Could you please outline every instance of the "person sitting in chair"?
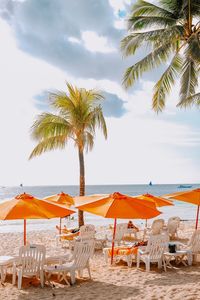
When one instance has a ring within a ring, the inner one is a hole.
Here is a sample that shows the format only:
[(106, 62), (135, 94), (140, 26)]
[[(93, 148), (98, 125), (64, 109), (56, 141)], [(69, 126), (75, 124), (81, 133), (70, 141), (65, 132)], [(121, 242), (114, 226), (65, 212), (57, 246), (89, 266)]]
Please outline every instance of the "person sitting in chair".
[(139, 228), (133, 224), (134, 223), (130, 220), (128, 223), (127, 228), (130, 229), (136, 229), (134, 230), (139, 231)]

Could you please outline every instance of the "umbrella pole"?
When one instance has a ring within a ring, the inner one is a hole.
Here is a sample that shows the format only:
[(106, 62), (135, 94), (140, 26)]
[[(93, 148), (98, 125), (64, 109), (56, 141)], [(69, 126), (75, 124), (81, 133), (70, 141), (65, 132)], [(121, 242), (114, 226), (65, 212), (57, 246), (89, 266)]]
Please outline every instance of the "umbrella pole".
[(195, 229), (199, 228), (198, 227), (199, 211), (199, 206), (198, 204), (197, 211), (196, 220), (196, 224)]
[(113, 262), (114, 250), (114, 242), (115, 238), (116, 230), (117, 219), (115, 217), (114, 221), (114, 225), (113, 236), (112, 245), (111, 260), (111, 266)]
[(26, 220), (24, 218), (24, 245), (26, 245)]
[(61, 229), (62, 223), (62, 219), (60, 217), (60, 223), (59, 234), (61, 234)]

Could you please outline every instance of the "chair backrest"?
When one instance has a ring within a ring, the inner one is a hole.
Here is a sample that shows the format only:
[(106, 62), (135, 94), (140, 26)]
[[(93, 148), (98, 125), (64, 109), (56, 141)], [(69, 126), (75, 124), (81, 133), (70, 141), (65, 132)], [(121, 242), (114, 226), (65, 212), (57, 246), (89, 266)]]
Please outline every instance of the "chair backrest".
[(147, 251), (149, 255), (151, 260), (156, 260), (154, 261), (161, 259), (164, 252), (167, 251), (168, 251), (168, 247), (169, 237), (168, 238), (167, 234), (159, 234), (157, 235), (151, 235), (148, 241), (147, 247), (146, 249), (146, 253)]
[(28, 245), (20, 247), (19, 252), (19, 262), (21, 266), (22, 264), (22, 269), (24, 274), (35, 274), (42, 270), (44, 265), (46, 252), (46, 249), (44, 245), (40, 245), (35, 244), (31, 245)]
[(164, 224), (164, 220), (162, 219), (157, 219), (153, 221), (151, 228), (151, 232), (153, 235), (157, 235), (160, 234), (163, 228)]
[(95, 226), (90, 224), (86, 224), (88, 225), (84, 225), (80, 227), (80, 232), (79, 237), (81, 240), (94, 239), (95, 237)]
[(88, 263), (90, 258), (93, 256), (94, 252), (95, 241), (91, 239), (90, 240), (76, 241), (75, 243), (74, 250), (73, 254), (74, 266), (76, 269), (80, 269), (86, 267)]
[(180, 217), (174, 216), (176, 217), (170, 217), (168, 220), (168, 225), (172, 222), (176, 221), (178, 223), (178, 227), (180, 225), (180, 221), (181, 221)]
[(190, 240), (188, 244), (188, 245), (194, 254), (200, 253), (200, 229), (194, 231)]
[(127, 231), (127, 223), (121, 223), (120, 225), (120, 223), (116, 225), (115, 240), (120, 241), (121, 241), (124, 235)]

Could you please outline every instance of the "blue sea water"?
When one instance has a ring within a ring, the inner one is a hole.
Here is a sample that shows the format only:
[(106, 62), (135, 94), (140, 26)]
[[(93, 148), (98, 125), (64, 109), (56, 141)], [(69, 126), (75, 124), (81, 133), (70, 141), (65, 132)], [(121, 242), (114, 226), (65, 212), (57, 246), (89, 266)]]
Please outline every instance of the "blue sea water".
[[(90, 185), (86, 186), (86, 195), (95, 194), (119, 192), (124, 194), (133, 195), (137, 195), (145, 193), (150, 193), (156, 195), (162, 195), (178, 191), (186, 190), (178, 188), (178, 184), (164, 184), (160, 185), (151, 185), (153, 186), (145, 185)], [(0, 187), (0, 202), (6, 199), (12, 198), (19, 194), (25, 192), (37, 197), (42, 198), (50, 195), (59, 193), (62, 191), (73, 196), (78, 195), (79, 191), (79, 186), (28, 186), (26, 187)], [(180, 216), (184, 220), (194, 220), (196, 216), (196, 206), (183, 202), (175, 201), (173, 206), (158, 208), (163, 213), (162, 216), (166, 221), (170, 216)], [(55, 229), (55, 225), (58, 224), (58, 219), (47, 220), (38, 220), (27, 220), (27, 231), (40, 230), (50, 230)], [(13, 220), (11, 221), (0, 221), (0, 232), (23, 232), (23, 220)], [(113, 220), (100, 217), (87, 213), (85, 213), (85, 219), (86, 223), (91, 223), (95, 225), (105, 225), (112, 224)], [(70, 226), (77, 226), (77, 214), (74, 214), (74, 220), (69, 221), (64, 219), (63, 224)], [(140, 225), (145, 223), (141, 220), (134, 220), (134, 223)], [(200, 184), (193, 184), (191, 188), (199, 188)], [(125, 222), (122, 220), (118, 220), (120, 221)]]

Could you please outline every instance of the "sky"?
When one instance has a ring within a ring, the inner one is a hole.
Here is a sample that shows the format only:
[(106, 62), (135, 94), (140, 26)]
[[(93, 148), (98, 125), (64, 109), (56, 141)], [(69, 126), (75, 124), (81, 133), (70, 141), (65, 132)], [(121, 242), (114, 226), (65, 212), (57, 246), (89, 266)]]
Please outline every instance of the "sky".
[(70, 185), (79, 183), (79, 169), (77, 148), (70, 142), (65, 150), (57, 150), (40, 156), (29, 161), (28, 157), (36, 144), (30, 137), (30, 128), (39, 113), (49, 110), (47, 98), (48, 91), (57, 90), (66, 90), (66, 81), (81, 87), (101, 89), (105, 97), (103, 108), (108, 129), (108, 140), (104, 139), (101, 132), (97, 132), (93, 151), (85, 154), (86, 176), (86, 184), (144, 184), (150, 181), (156, 184), (167, 183), (199, 183), (200, 175), (200, 157), (199, 153), (200, 145), (200, 124), (199, 111), (195, 108), (181, 110), (176, 107), (178, 96), (178, 83), (167, 100), (166, 110), (158, 115), (151, 110), (151, 100), (153, 87), (159, 75), (160, 70), (145, 74), (134, 87), (127, 91), (122, 86), (123, 73), (127, 67), (137, 61), (144, 53), (146, 49), (141, 49), (135, 56), (124, 60), (120, 51), (120, 41), (126, 34), (125, 19), (130, 9), (131, 0), (78, 0), (74, 1), (58, 0), (0, 0), (0, 35), (1, 39), (0, 56), (0, 97), (1, 101), (0, 118), (0, 135), (1, 139), (0, 154), (0, 186), (18, 186), (21, 182), (25, 185)]

